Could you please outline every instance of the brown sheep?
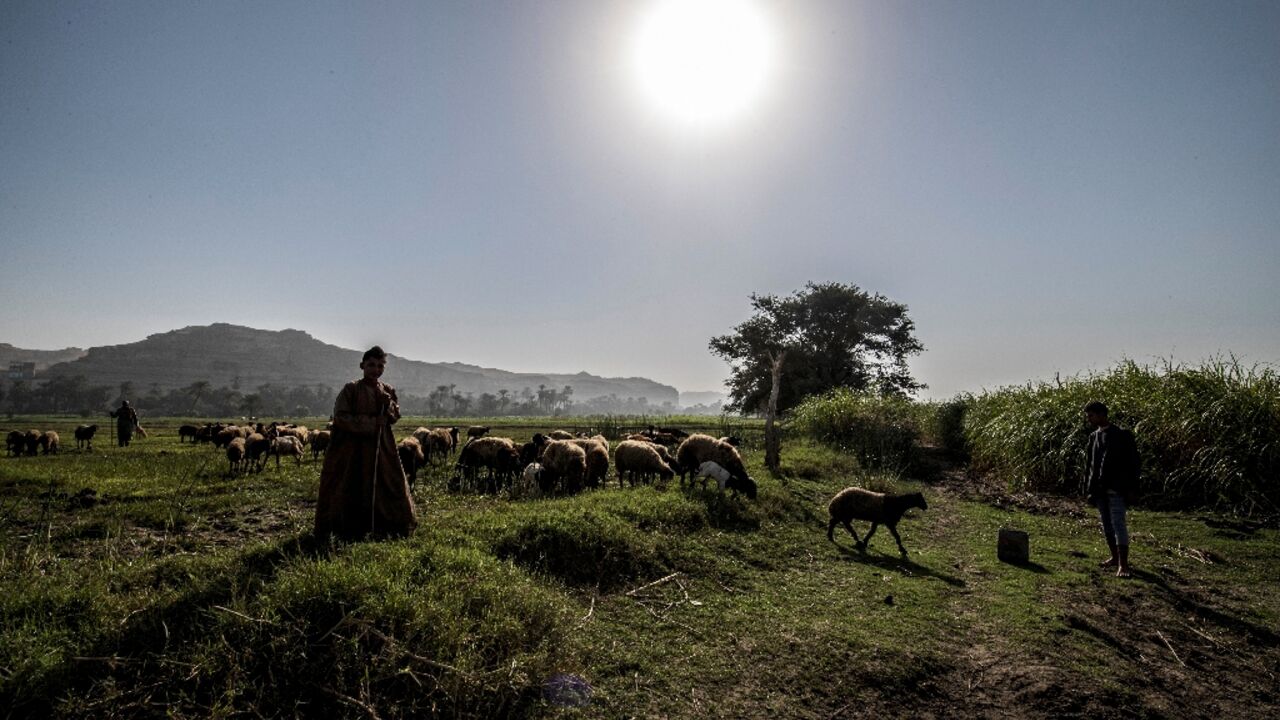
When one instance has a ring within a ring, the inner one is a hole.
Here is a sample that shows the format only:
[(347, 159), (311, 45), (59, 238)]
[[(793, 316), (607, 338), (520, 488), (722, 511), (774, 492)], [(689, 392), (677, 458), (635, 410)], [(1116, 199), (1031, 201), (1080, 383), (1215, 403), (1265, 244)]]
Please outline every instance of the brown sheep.
[(75, 428), (74, 434), (77, 445), (77, 449), (85, 449), (86, 445), (88, 450), (92, 450), (92, 441), (98, 429), (98, 425), (93, 424), (91, 425), (80, 425)]
[(228, 441), (225, 452), (229, 463), (229, 475), (235, 475), (242, 469), (245, 460), (246, 450), (244, 439), (237, 437)]
[(213, 439), (214, 448), (226, 447), (229, 443), (235, 439), (245, 437), (240, 435), (239, 428), (233, 425), (228, 425), (217, 432)]
[[(879, 524), (884, 524), (892, 534), (902, 555), (908, 554), (895, 527), (909, 508), (927, 509), (927, 503), (921, 493), (890, 495), (874, 492), (856, 487), (848, 487), (836, 494), (828, 505), (830, 517), (828, 528), (828, 539), (834, 543), (834, 529), (837, 523), (842, 524), (854, 538), (859, 551), (865, 551), (872, 535)], [(855, 519), (870, 521), (871, 526), (864, 538), (860, 540), (850, 521)]]
[(28, 430), (24, 436), (25, 454), (28, 456), (36, 456), (37, 450), (42, 434), (36, 430)]
[(420, 426), (414, 430), (411, 436), (417, 440), (424, 454), (425, 459), (423, 463), (430, 464), (433, 453), (444, 455), (447, 450), (448, 436), (447, 431), (437, 438), (436, 431), (429, 428)]
[(60, 446), (60, 438), (57, 432), (53, 431), (46, 431), (39, 437), (39, 443), (42, 449), (43, 454), (46, 455), (53, 453), (58, 453)]
[(608, 445), (602, 443), (594, 438), (579, 438), (568, 441), (582, 448), (586, 453), (586, 464), (585, 483), (592, 488), (603, 487), (607, 482), (609, 467), (609, 458)]
[(499, 483), (509, 484), (519, 470), (519, 453), (513, 441), (507, 438), (493, 437), (484, 437), (468, 441), (461, 450), (455, 468), (453, 483), (456, 488), (460, 480), (465, 479), (474, 485), (477, 478), (477, 471), (481, 468), (487, 468), (486, 487), (495, 492)]
[(271, 448), (271, 441), (262, 434), (254, 432), (244, 439), (245, 449), (245, 464), (259, 473), (264, 468)]
[(575, 493), (580, 490), (587, 471), (586, 451), (568, 440), (551, 440), (543, 446), (540, 461), (543, 467), (539, 481), (545, 494), (552, 492), (558, 485), (565, 494)]
[(183, 424), (178, 429), (179, 440), (181, 444), (186, 438), (190, 438), (192, 443), (196, 443), (196, 437), (199, 432), (199, 428), (195, 425), (187, 424)]
[(275, 456), (277, 469), (280, 469), (281, 455), (287, 455), (295, 457), (296, 464), (300, 464), (304, 454), (302, 443), (296, 436), (288, 435), (283, 435), (271, 440), (271, 454)]
[(467, 437), (470, 439), (483, 437), (489, 433), (491, 427), (485, 426), (470, 426), (467, 431)]
[(311, 431), (305, 426), (292, 426), (282, 431), (281, 435), (294, 437), (298, 439), (302, 447), (306, 447), (310, 439)]
[(660, 456), (656, 444), (645, 441), (626, 440), (618, 444), (614, 456), (620, 487), (625, 477), (633, 487), (638, 479), (646, 482), (657, 474), (661, 480), (668, 481), (674, 477), (675, 472)]
[(6, 444), (7, 449), (12, 456), (17, 456), (23, 454), (25, 447), (25, 432), (14, 430), (8, 433)]
[(425, 455), (421, 445), (417, 439), (411, 436), (400, 441), (397, 446), (397, 451), (403, 471), (411, 489), (415, 486), (418, 469), (425, 463)]
[(313, 455), (313, 460), (317, 459), (319, 455), (326, 452), (331, 440), (331, 431), (327, 430), (321, 430), (315, 432), (312, 437), (310, 444)]
[(564, 430), (554, 430), (547, 433), (546, 437), (552, 440), (570, 440), (576, 438), (573, 434)]
[(679, 465), (678, 471), (683, 485), (687, 474), (695, 470), (705, 462), (710, 461), (714, 462), (729, 472), (734, 477), (745, 483), (750, 480), (741, 457), (736, 448), (711, 436), (700, 434), (694, 434), (684, 440), (677, 449), (676, 458)]

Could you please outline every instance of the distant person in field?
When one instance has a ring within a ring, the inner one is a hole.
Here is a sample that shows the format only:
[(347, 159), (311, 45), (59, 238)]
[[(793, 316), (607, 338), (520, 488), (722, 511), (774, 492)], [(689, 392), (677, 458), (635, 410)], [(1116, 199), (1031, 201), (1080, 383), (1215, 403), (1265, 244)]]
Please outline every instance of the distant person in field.
[(397, 451), (392, 426), (401, 417), (395, 389), (379, 380), (386, 368), (386, 353), (376, 345), (365, 353), (360, 364), (364, 378), (348, 383), (339, 393), (334, 406), (331, 438), (321, 474), (316, 514), (315, 533), (322, 541), (334, 537), (345, 540), (407, 536), (417, 525), (415, 508)]
[(1105, 538), (1111, 553), (1110, 558), (1100, 563), (1103, 568), (1115, 567), (1117, 577), (1130, 577), (1129, 550), (1129, 536), (1126, 517), (1127, 508), (1137, 497), (1140, 461), (1133, 433), (1110, 423), (1108, 407), (1104, 404), (1096, 401), (1085, 406), (1084, 412), (1089, 423), (1096, 428), (1090, 437), (1086, 489), (1089, 500), (1098, 509)]
[(116, 419), (117, 433), (117, 442), (119, 447), (128, 447), (133, 435), (138, 426), (138, 415), (128, 400), (124, 400), (119, 408), (109, 414)]

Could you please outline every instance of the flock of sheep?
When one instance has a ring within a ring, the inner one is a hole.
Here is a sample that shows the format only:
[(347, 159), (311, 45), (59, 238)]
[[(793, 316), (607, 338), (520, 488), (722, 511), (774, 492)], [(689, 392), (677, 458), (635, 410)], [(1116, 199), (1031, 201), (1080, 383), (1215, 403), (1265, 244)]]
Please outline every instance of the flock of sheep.
[(251, 472), (261, 472), (271, 457), (275, 457), (277, 469), (283, 457), (293, 457), (296, 464), (300, 464), (309, 446), (314, 459), (327, 449), (330, 436), (330, 430), (311, 431), (307, 427), (286, 423), (273, 422), (265, 426), (261, 423), (239, 425), (212, 423), (203, 426), (183, 425), (179, 427), (179, 442), (189, 439), (193, 443), (209, 442), (216, 448), (224, 449), (229, 465), (229, 475)]
[[(60, 435), (55, 431), (46, 431), (30, 430), (26, 431), (15, 430), (8, 432), (6, 438), (6, 448), (9, 456), (35, 456), (39, 450), (44, 455), (59, 453), (60, 448)], [(92, 449), (92, 441), (99, 427), (95, 425), (80, 425), (74, 431), (77, 447), (81, 449), (85, 448)]]
[[(679, 475), (683, 486), (687, 478), (715, 481), (721, 492), (727, 489), (754, 499), (757, 495), (756, 483), (747, 473), (735, 438), (686, 433), (674, 428), (653, 428), (628, 436), (614, 445), (602, 435), (573, 434), (563, 430), (535, 434), (530, 442), (520, 444), (509, 438), (489, 436), (489, 426), (468, 427), (466, 441), (459, 450), (459, 428), (418, 428), (397, 444), (397, 452), (411, 487), (416, 483), (417, 472), (433, 460), (458, 455), (448, 489), (495, 493), (502, 491), (521, 497), (570, 494), (608, 486), (611, 454), (618, 486), (665, 482)], [(273, 455), (278, 469), (283, 455), (300, 463), (308, 447), (314, 460), (327, 450), (332, 432), (286, 423), (238, 425), (211, 423), (203, 426), (181, 425), (178, 441), (206, 442), (225, 450), (230, 474), (261, 472)], [(843, 524), (863, 552), (879, 524), (887, 526), (903, 555), (907, 552), (895, 527), (909, 508), (928, 509), (922, 493), (890, 495), (851, 486), (839, 492), (828, 504), (829, 520), (827, 536), (833, 543), (836, 524)], [(7, 433), (7, 449), (10, 456), (58, 453), (61, 439), (56, 431), (16, 430)], [(79, 425), (74, 432), (78, 448), (91, 448), (98, 425)], [(872, 522), (866, 536), (860, 539), (851, 523), (854, 519)]]
[[(467, 429), (467, 441), (458, 451), (449, 489), (496, 493), (502, 491), (521, 496), (567, 494), (604, 487), (609, 483), (611, 455), (619, 486), (670, 480), (679, 474), (683, 483), (687, 477), (717, 480), (718, 487), (755, 498), (757, 486), (747, 473), (733, 438), (716, 438), (706, 435), (691, 435), (679, 430), (651, 430), (631, 435), (614, 445), (602, 435), (574, 434), (561, 430), (535, 434), (528, 443), (518, 443), (511, 438), (488, 436), (489, 427), (477, 426)], [(458, 428), (419, 428), (397, 445), (410, 485), (416, 482), (416, 470), (436, 456), (452, 455), (457, 446)]]

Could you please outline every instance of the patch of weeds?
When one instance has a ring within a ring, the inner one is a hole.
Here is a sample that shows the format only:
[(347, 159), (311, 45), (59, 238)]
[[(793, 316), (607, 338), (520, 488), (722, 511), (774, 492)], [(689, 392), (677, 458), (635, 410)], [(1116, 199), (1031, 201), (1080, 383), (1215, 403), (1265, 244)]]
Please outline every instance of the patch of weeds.
[(571, 585), (594, 585), (610, 589), (620, 586), (631, 580), (669, 572), (668, 554), (659, 536), (639, 531), (630, 523), (615, 515), (591, 511), (580, 514), (563, 511), (523, 518), (508, 529), (492, 546), (497, 557), (507, 558), (534, 571), (551, 575)]

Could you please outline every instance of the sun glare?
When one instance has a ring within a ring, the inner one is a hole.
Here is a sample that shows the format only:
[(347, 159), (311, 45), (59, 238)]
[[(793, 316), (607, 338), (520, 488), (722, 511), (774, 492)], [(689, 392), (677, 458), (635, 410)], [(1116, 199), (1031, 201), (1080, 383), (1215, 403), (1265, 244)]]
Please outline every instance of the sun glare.
[(641, 89), (647, 99), (661, 114), (674, 121), (702, 127), (720, 125), (740, 116), (760, 98), (771, 72), (774, 48), (769, 26), (761, 10), (749, 0), (659, 0), (644, 19), (636, 36), (632, 59)]

